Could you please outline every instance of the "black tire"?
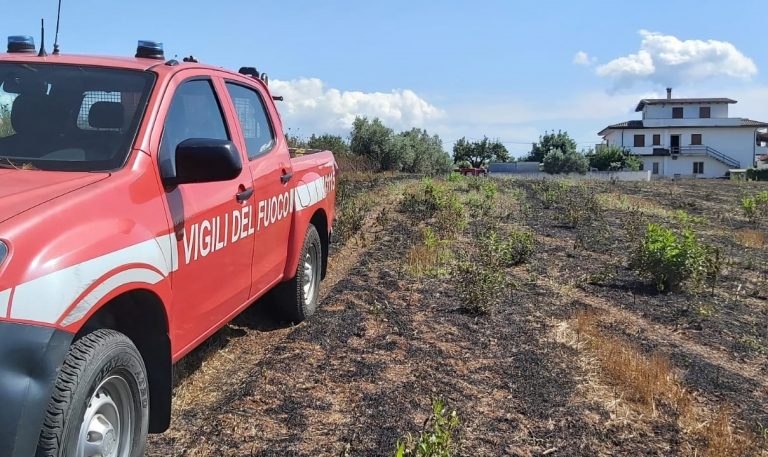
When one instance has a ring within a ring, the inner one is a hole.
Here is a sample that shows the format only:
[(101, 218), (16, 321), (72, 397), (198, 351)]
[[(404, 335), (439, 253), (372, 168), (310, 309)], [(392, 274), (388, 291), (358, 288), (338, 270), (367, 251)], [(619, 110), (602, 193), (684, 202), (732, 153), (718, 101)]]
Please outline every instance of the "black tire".
[[(278, 297), (281, 309), (288, 320), (296, 323), (301, 322), (312, 316), (318, 308), (319, 290), (323, 266), (322, 244), (316, 228), (311, 224), (307, 227), (302, 249), (299, 255), (299, 260), (294, 277), (280, 286)], [(313, 262), (312, 273), (314, 277), (314, 287), (310, 286), (307, 294), (307, 282), (309, 278), (305, 273), (305, 262), (308, 258)]]
[[(85, 443), (82, 439), (86, 412), (95, 419), (87, 421), (105, 431), (102, 442), (105, 447), (119, 445), (117, 456), (140, 457), (144, 455), (148, 430), (149, 402), (146, 369), (141, 355), (131, 340), (121, 333), (111, 330), (98, 330), (79, 339), (72, 345), (59, 373), (46, 414), (37, 449), (36, 457), (64, 457), (75, 456), (79, 445)], [(113, 409), (118, 412), (120, 426), (112, 428), (111, 434), (105, 424), (111, 425), (108, 419)], [(86, 441), (90, 444), (100, 436), (98, 432), (90, 432)], [(132, 419), (128, 419), (126, 412), (132, 413)]]

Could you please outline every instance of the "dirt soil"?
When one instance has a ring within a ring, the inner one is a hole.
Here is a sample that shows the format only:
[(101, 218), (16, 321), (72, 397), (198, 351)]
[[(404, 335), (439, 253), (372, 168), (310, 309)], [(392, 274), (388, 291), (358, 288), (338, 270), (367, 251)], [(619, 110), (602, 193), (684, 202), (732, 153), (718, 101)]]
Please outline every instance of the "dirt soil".
[[(505, 223), (533, 231), (536, 248), (529, 262), (503, 271), (508, 280), (501, 305), (491, 316), (467, 314), (450, 275), (412, 275), (406, 267), (408, 251), (420, 241), (424, 221), (398, 210), (403, 192), (421, 186), (417, 180), (391, 179), (360, 186), (354, 193), (369, 206), (360, 235), (333, 245), (328, 275), (323, 285), (321, 309), (310, 321), (294, 326), (279, 320), (274, 300), (261, 300), (177, 364), (171, 430), (150, 438), (147, 456), (391, 456), (400, 437), (420, 431), (435, 397), (442, 397), (461, 419), (458, 435), (461, 456), (703, 455), (696, 437), (680, 426), (673, 412), (648, 411), (628, 400), (624, 391), (605, 377), (583, 345), (575, 344), (567, 330), (580, 310), (597, 311), (602, 331), (633, 343), (644, 352), (667, 355), (682, 383), (693, 393), (699, 408), (710, 412), (725, 406), (733, 413), (733, 426), (755, 439), (751, 453), (766, 455), (768, 412), (768, 286), (765, 242), (759, 236), (765, 229), (748, 222), (738, 206), (742, 197), (767, 188), (758, 184), (711, 181), (586, 184), (602, 207), (574, 227), (562, 221), (563, 209), (548, 204), (537, 182), (511, 181), (500, 183), (498, 207), (511, 207)], [(660, 294), (628, 267), (628, 255), (641, 227), (648, 222), (693, 225), (703, 240), (721, 247), (724, 263), (723, 273), (712, 289)], [(456, 250), (486, 229), (476, 216)], [(454, 190), (463, 196), (474, 192), (460, 185)], [(680, 210), (695, 219), (681, 222)]]

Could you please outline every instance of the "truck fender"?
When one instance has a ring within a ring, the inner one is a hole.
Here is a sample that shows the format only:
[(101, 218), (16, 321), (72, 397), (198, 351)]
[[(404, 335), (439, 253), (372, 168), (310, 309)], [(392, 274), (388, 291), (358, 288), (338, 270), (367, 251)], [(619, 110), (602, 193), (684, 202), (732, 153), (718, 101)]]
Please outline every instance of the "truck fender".
[[(294, 190), (294, 215), (289, 236), (286, 266), (284, 272), (284, 280), (292, 279), (295, 275), (299, 260), (299, 255), (301, 251), (308, 225), (314, 221), (316, 226), (321, 237), (325, 244), (323, 251), (327, 251), (328, 231), (330, 227), (327, 208), (327, 198), (334, 195), (333, 190), (329, 191), (326, 178), (313, 172), (305, 175)], [(325, 226), (319, 226), (319, 221), (323, 221)]]
[[(48, 324), (66, 328), (69, 332), (77, 332), (87, 318), (113, 297), (139, 284), (157, 294), (166, 304), (170, 294), (170, 281), (166, 280), (179, 264), (173, 234), (154, 236), (132, 223), (132, 230), (116, 230), (115, 221), (97, 221), (91, 224), (82, 225), (66, 233), (61, 233), (47, 242), (45, 250), (38, 253), (33, 262), (29, 262), (30, 268), (21, 276), (33, 278), (22, 282), (15, 287), (10, 305), (10, 317), (15, 320)], [(54, 266), (63, 264), (70, 266), (58, 269)], [(43, 266), (36, 271), (31, 271), (35, 266)]]

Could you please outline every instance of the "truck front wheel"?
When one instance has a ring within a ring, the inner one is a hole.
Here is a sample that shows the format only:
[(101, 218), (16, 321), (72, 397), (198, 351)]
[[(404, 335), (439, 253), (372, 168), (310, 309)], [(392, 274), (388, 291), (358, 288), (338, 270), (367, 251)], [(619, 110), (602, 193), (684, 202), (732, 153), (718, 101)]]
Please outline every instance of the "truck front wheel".
[(299, 255), (299, 262), (293, 279), (281, 285), (280, 301), (287, 318), (293, 322), (301, 322), (313, 315), (317, 308), (319, 299), (319, 290), (322, 272), (322, 245), (317, 229), (310, 223), (306, 232), (302, 249)]
[(148, 407), (149, 403), (146, 370), (142, 357), (133, 343), (124, 334), (111, 330), (98, 330), (79, 339), (73, 344), (59, 373), (47, 411), (38, 446), (37, 457), (87, 457), (92, 456), (115, 457), (139, 457), (144, 455), (148, 428)]

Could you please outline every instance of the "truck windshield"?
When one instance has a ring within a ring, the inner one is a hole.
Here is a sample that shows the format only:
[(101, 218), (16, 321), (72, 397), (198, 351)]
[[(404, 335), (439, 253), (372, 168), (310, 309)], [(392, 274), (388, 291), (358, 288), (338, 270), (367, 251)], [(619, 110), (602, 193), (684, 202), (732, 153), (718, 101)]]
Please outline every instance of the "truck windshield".
[(119, 168), (125, 163), (140, 124), (154, 79), (153, 73), (132, 70), (51, 64), (0, 63), (0, 167), (62, 171), (107, 171)]

